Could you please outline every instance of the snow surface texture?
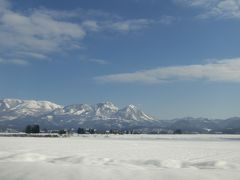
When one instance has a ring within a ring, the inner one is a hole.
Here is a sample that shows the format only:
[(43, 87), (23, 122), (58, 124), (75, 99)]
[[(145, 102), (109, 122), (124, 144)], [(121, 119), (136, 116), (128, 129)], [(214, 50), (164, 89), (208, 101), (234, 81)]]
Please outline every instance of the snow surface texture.
[(24, 138), (0, 137), (0, 180), (13, 180), (22, 179), (26, 180), (39, 179), (63, 180), (68, 179), (75, 180), (79, 179), (84, 180), (121, 180), (125, 179), (152, 180), (166, 179), (167, 180), (229, 180), (239, 180), (240, 174), (240, 136), (226, 135), (123, 135), (112, 135), (108, 136), (104, 135), (83, 135), (83, 136), (67, 138)]

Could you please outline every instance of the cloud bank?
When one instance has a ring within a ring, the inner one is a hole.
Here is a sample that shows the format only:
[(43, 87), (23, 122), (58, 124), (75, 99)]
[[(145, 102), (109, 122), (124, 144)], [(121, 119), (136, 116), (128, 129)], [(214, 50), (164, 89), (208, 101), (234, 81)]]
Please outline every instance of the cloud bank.
[(98, 82), (111, 83), (115, 82), (116, 83), (143, 83), (147, 84), (160, 83), (172, 82), (181, 81), (194, 81), (201, 80), (205, 81), (226, 82), (233, 82), (240, 83), (240, 58), (236, 58), (232, 59), (228, 59), (218, 60), (212, 63), (201, 64), (189, 65), (179, 66), (161, 67), (153, 69), (138, 71), (130, 73), (125, 73), (106, 75), (93, 78)]
[(90, 32), (101, 33), (113, 32), (118, 33), (127, 33), (144, 29), (155, 24), (169, 24), (175, 20), (169, 16), (164, 16), (157, 20), (149, 19), (125, 19), (119, 16), (96, 10), (89, 10), (77, 9), (69, 11), (59, 11), (42, 8), (22, 11), (17, 11), (12, 8), (10, 1), (4, 0), (0, 0), (0, 58), (0, 64), (10, 64), (25, 65), (34, 60), (47, 60), (51, 59), (51, 56), (55, 54), (67, 53), (72, 50), (82, 48), (83, 44), (83, 40)]

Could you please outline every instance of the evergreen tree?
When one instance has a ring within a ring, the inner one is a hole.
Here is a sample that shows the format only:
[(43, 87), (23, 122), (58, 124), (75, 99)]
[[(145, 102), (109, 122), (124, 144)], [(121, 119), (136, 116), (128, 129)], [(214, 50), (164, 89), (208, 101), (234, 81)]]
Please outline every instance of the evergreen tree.
[(85, 134), (86, 133), (84, 128), (78, 128), (78, 129), (77, 133), (80, 134)]
[(174, 131), (174, 134), (182, 134), (182, 130), (180, 129), (178, 129)]
[(32, 133), (40, 133), (40, 129), (39, 125), (33, 125), (32, 129)]
[(30, 134), (32, 130), (31, 125), (27, 125), (25, 129), (25, 133)]
[(35, 124), (36, 125), (27, 125), (25, 129), (25, 133), (29, 133), (27, 134), (32, 133), (40, 133), (40, 126)]
[(95, 129), (90, 128), (89, 131), (90, 134), (95, 134)]
[(59, 130), (59, 132), (57, 133), (61, 134), (59, 135), (66, 134), (66, 131), (64, 130)]

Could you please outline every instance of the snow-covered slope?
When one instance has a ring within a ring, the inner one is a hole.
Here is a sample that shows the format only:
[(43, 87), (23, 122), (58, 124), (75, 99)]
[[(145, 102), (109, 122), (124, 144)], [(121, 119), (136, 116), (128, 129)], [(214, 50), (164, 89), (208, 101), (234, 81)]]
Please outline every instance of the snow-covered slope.
[(77, 104), (75, 105), (71, 105), (67, 106), (54, 110), (52, 114), (55, 115), (73, 115), (82, 116), (86, 116), (92, 113), (93, 111), (92, 107), (86, 104)]
[(115, 117), (116, 118), (128, 120), (142, 121), (145, 120), (153, 120), (153, 116), (152, 118), (151, 116), (146, 114), (135, 106), (133, 105), (128, 105), (128, 106), (120, 110), (114, 115)]
[(93, 105), (94, 113), (95, 120), (96, 119), (107, 119), (111, 118), (111, 116), (117, 112), (119, 108), (114, 105), (114, 104), (110, 102), (106, 102), (104, 103), (99, 103), (95, 105)]
[(0, 120), (11, 120), (16, 119), (20, 117), (29, 116), (36, 116), (34, 117), (41, 115), (51, 112), (56, 109), (61, 108), (63, 107), (61, 106), (56, 104), (48, 101), (40, 101), (30, 100), (10, 99), (2, 99), (4, 100), (0, 100)]

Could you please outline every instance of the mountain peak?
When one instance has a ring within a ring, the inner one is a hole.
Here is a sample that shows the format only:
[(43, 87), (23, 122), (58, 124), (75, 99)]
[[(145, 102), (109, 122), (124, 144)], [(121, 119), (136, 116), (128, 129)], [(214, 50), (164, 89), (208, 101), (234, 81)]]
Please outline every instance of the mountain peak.
[(138, 111), (139, 110), (135, 105), (131, 104), (122, 109), (126, 109), (128, 111)]
[(92, 111), (92, 107), (86, 104), (75, 104), (73, 105), (69, 105), (64, 107), (63, 109), (55, 111), (55, 113), (64, 114), (82, 115), (84, 115), (88, 114)]
[(133, 109), (137, 109), (137, 107), (135, 105), (131, 104), (126, 107)]
[(0, 100), (1, 105), (5, 105), (9, 107), (7, 108), (13, 108), (20, 105), (24, 105), (24, 107), (30, 108), (43, 107), (51, 109), (58, 108), (62, 107), (61, 106), (51, 102), (47, 101), (28, 100), (12, 99), (2, 99), (4, 100)]
[(94, 104), (95, 109), (101, 108), (102, 109), (110, 109), (114, 111), (117, 111), (118, 109), (119, 108), (115, 106), (112, 102), (107, 101), (105, 102), (99, 103), (95, 105)]
[(93, 105), (94, 112), (96, 117), (107, 119), (112, 116), (112, 115), (118, 111), (118, 107), (117, 107), (111, 102), (107, 102), (109, 101), (101, 103), (100, 103)]
[(4, 100), (0, 100), (0, 117), (5, 117), (1, 119), (11, 119), (9, 120), (15, 119), (19, 117), (26, 116), (36, 116), (50, 112), (58, 108), (61, 108), (62, 106), (56, 104), (48, 101), (42, 101), (30, 100), (10, 99), (2, 99)]
[(139, 121), (146, 120), (153, 120), (153, 118), (152, 117), (147, 115), (142, 111), (139, 109), (134, 105), (131, 104), (122, 109), (117, 112), (117, 116), (120, 118), (130, 120), (135, 120)]

